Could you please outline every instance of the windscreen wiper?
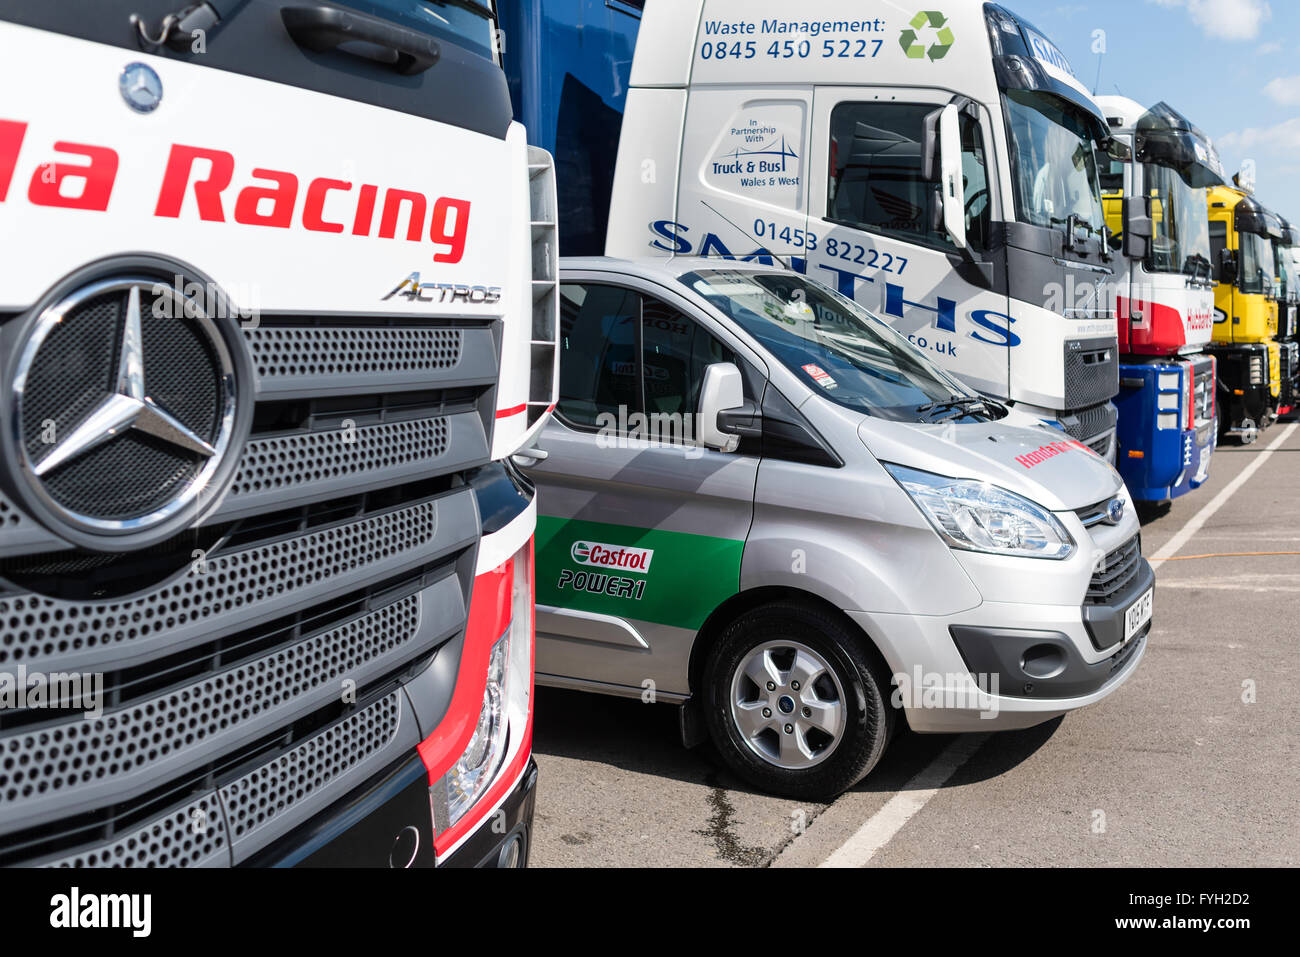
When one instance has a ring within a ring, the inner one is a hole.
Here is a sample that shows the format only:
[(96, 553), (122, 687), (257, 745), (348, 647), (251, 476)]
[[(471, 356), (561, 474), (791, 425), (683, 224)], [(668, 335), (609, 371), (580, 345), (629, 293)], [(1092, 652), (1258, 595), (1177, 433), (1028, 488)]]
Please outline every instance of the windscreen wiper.
[(1001, 408), (1000, 404), (981, 396), (953, 396), (948, 399), (917, 406), (916, 411), (921, 414), (946, 412), (946, 411), (964, 414), (977, 408), (983, 408), (992, 412)]

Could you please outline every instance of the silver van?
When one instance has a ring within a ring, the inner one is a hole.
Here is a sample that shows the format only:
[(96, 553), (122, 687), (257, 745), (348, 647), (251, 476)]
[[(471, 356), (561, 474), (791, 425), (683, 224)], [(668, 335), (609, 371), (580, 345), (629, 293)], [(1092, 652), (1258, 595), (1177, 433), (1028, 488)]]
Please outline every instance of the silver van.
[(804, 798), (830, 798), (860, 780), (879, 761), (900, 713), (917, 733), (1025, 728), (1107, 696), (1129, 678), (1141, 660), (1151, 620), (1154, 573), (1141, 555), (1138, 520), (1120, 476), (1107, 462), (1057, 428), (968, 390), (895, 330), (852, 301), (800, 274), (761, 265), (714, 259), (630, 260), (562, 259), (560, 396), (554, 419), (519, 460), (537, 485), (537, 682), (682, 705), (684, 737), (703, 727), (729, 766), (759, 789)]

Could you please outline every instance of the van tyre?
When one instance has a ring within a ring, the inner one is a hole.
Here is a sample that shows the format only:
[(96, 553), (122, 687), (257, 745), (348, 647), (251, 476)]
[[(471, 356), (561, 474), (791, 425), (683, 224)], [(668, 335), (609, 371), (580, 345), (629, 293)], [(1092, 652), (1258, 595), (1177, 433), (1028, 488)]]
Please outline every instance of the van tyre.
[(749, 783), (763, 791), (797, 799), (830, 800), (860, 780), (875, 767), (884, 751), (894, 723), (893, 709), (889, 705), (889, 682), (861, 633), (837, 618), (815, 608), (792, 602), (779, 602), (755, 608), (730, 623), (708, 653), (704, 670), (705, 721), (712, 741), (727, 765)]

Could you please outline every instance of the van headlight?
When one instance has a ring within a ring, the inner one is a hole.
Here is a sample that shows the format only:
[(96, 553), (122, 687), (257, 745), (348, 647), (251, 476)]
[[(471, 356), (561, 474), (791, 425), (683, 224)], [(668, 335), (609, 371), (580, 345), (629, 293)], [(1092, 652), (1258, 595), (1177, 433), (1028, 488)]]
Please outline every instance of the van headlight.
[(884, 466), (912, 499), (950, 547), (995, 554), (1062, 560), (1074, 552), (1075, 542), (1052, 512), (1025, 498), (986, 482), (952, 478), (883, 462)]

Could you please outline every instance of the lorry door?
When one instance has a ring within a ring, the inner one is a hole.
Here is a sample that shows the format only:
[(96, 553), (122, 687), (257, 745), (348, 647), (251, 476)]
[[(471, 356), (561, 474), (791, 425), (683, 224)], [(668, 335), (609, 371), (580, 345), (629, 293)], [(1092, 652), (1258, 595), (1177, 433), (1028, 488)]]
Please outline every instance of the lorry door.
[(809, 133), (812, 103), (812, 87), (727, 86), (691, 88), (687, 105), (676, 222), (651, 224), (651, 229), (660, 233), (653, 244), (663, 251), (709, 257), (783, 264), (803, 272), (810, 245), (806, 232)]
[(983, 272), (958, 251), (944, 231), (938, 211), (938, 184), (923, 177), (926, 116), (951, 102), (959, 101), (966, 236), (973, 257), (983, 260), (990, 248), (990, 226), (999, 198), (990, 151), (994, 140), (990, 117), (983, 107), (945, 91), (910, 88), (819, 86), (814, 90), (807, 234), (813, 247), (808, 264), (808, 274), (852, 297), (898, 329), (918, 348), (978, 389), (1003, 397), (1010, 395), (1010, 351), (1021, 342), (1020, 330), (1014, 329), (1004, 280), (996, 274), (999, 262), (985, 262)]
[(745, 375), (747, 397), (760, 401), (765, 375), (723, 329), (705, 326), (689, 302), (662, 287), (598, 273), (606, 278), (562, 282), (560, 393), (555, 419), (546, 426), (538, 445), (548, 456), (528, 472), (538, 485), (537, 578), (537, 670), (541, 681), (560, 675), (564, 681), (619, 686), (637, 695), (650, 688), (671, 697), (689, 693), (688, 662), (694, 636), (713, 608), (738, 591), (742, 552), (751, 522), (759, 456), (744, 447), (730, 454), (694, 446), (694, 418), (705, 368), (714, 362), (735, 362)]

